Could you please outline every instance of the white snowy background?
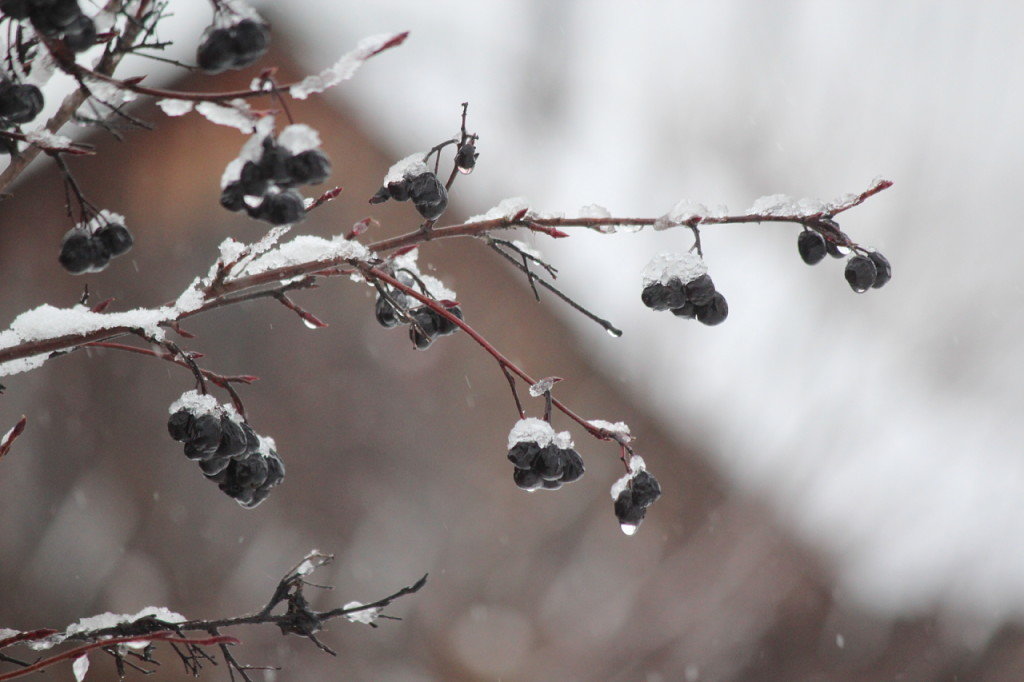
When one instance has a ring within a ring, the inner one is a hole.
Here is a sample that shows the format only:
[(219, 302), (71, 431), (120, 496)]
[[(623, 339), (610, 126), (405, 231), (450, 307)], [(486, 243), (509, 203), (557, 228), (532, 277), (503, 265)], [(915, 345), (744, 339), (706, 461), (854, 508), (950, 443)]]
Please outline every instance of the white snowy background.
[[(879, 174), (896, 186), (841, 217), (842, 226), (856, 241), (879, 248), (893, 262), (894, 280), (883, 290), (855, 296), (842, 278), (842, 264), (831, 260), (810, 269), (796, 256), (796, 226), (724, 226), (703, 231), (709, 271), (730, 302), (730, 320), (715, 329), (651, 312), (640, 304), (640, 269), (655, 252), (689, 248), (687, 231), (533, 241), (560, 268), (566, 288), (626, 331), (615, 340), (566, 308), (581, 344), (622, 380), (622, 386), (684, 437), (699, 442), (731, 481), (765, 498), (794, 533), (821, 551), (840, 581), (842, 597), (885, 615), (910, 615), (938, 608), (962, 636), (983, 640), (1000, 621), (1024, 618), (1024, 458), (1021, 451), (1022, 394), (1020, 248), (1024, 243), (1016, 215), (1024, 172), (1024, 45), (1019, 39), (1024, 7), (1015, 3), (911, 2), (543, 2), (342, 2), (307, 0), (272, 10), (276, 21), (305, 40), (296, 56), (312, 72), (323, 68), (367, 34), (409, 29), (400, 57), (374, 59), (372, 78), (356, 77), (337, 93), (400, 158), (455, 132), (459, 102), (470, 101), (470, 127), (481, 134), (479, 168), (457, 184), (458, 201), (479, 213), (507, 196), (524, 195), (536, 209), (575, 215), (581, 206), (597, 202), (620, 216), (657, 216), (685, 198), (742, 212), (761, 195), (779, 193), (827, 199), (864, 189)], [(210, 19), (206, 3), (177, 2), (174, 35), (196, 36)], [(652, 472), (671, 453), (644, 453)]]

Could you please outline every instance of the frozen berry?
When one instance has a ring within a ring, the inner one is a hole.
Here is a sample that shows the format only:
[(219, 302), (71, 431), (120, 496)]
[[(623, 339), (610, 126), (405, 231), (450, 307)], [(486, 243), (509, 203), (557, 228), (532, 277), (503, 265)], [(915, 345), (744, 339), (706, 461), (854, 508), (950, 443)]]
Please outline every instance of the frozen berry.
[(471, 173), (475, 166), (479, 154), (476, 150), (475, 146), (472, 141), (460, 146), (456, 154), (455, 163), (460, 172), (466, 174)]
[(448, 201), (447, 191), (444, 186), (432, 172), (425, 172), (409, 180), (408, 192), (418, 212), (427, 220), (437, 220), (444, 212), (447, 207)]
[(319, 184), (326, 180), (331, 171), (331, 165), (329, 159), (321, 150), (308, 150), (289, 158), (286, 162), (286, 170), (294, 181), (301, 184)]
[(191, 446), (198, 452), (213, 455), (219, 447), (222, 435), (221, 422), (219, 417), (211, 414), (204, 414), (196, 417), (189, 440), (186, 447)]
[(369, 203), (373, 204), (377, 204), (385, 202), (392, 198), (391, 194), (388, 188), (383, 186), (369, 199)]
[(646, 507), (651, 505), (660, 497), (661, 493), (660, 485), (653, 475), (646, 471), (640, 471), (633, 479), (631, 484), (632, 492), (632, 499), (634, 504)]
[(709, 275), (704, 274), (685, 284), (683, 288), (686, 296), (686, 300), (693, 303), (696, 306), (704, 306), (709, 304), (712, 300), (716, 292), (713, 282)]
[(516, 486), (524, 490), (531, 491), (539, 489), (543, 484), (543, 480), (540, 475), (532, 469), (524, 469), (516, 468), (513, 472), (513, 480)]
[(563, 459), (564, 461), (562, 474), (559, 480), (563, 483), (568, 483), (578, 480), (584, 474), (584, 466), (582, 458), (575, 449), (563, 450)]
[(245, 207), (244, 198), (245, 194), (240, 181), (233, 181), (224, 187), (220, 199), (220, 205), (228, 210), (237, 212), (241, 210)]
[(686, 303), (679, 307), (671, 309), (672, 314), (681, 318), (694, 319), (697, 315), (697, 310), (692, 302), (687, 301)]
[(425, 349), (431, 345), (434, 339), (438, 335), (437, 326), (437, 322), (438, 318), (434, 312), (426, 307), (421, 307), (410, 311), (410, 315), (416, 324), (412, 325), (409, 332), (411, 340), (416, 348), (421, 350)]
[(247, 454), (247, 443), (246, 434), (239, 423), (235, 421), (225, 413), (221, 417), (221, 440), (216, 452), (217, 457), (226, 458), (236, 458)]
[(222, 28), (211, 30), (197, 49), (197, 62), (199, 67), (208, 73), (214, 74), (222, 72), (233, 66), (234, 62), (234, 46), (229, 30)]
[(846, 258), (847, 252), (840, 246), (830, 240), (826, 239), (826, 251), (828, 255), (836, 259)]
[(71, 24), (64, 28), (64, 41), (68, 48), (75, 52), (82, 52), (90, 48), (95, 44), (97, 37), (97, 32), (94, 21), (90, 18), (80, 13)]
[(702, 323), (709, 326), (717, 325), (724, 321), (728, 315), (728, 305), (726, 299), (721, 293), (716, 291), (711, 301), (707, 305), (696, 307), (697, 319)]
[(562, 452), (559, 448), (552, 444), (540, 449), (538, 454), (534, 463), (533, 470), (542, 478), (546, 480), (558, 480), (562, 475), (565, 461), (563, 457)]
[(130, 250), (133, 244), (133, 239), (127, 228), (122, 225), (115, 223), (109, 223), (100, 228), (93, 236), (100, 241), (112, 257), (120, 256)]
[(233, 45), (234, 59), (231, 68), (240, 69), (250, 65), (259, 59), (268, 50), (270, 39), (270, 32), (266, 25), (250, 19), (246, 19), (230, 28), (230, 37)]
[(376, 319), (380, 325), (386, 328), (391, 328), (397, 326), (401, 321), (399, 314), (389, 301), (382, 296), (378, 296), (375, 305), (375, 315)]
[(28, 18), (30, 13), (31, 5), (28, 0), (0, 0), (0, 12), (16, 20), (23, 20)]
[[(440, 315), (436, 314), (437, 335), (446, 336), (454, 333), (459, 330), (459, 326), (447, 318)], [(446, 307), (446, 310), (460, 320), (464, 319), (462, 312), (459, 306)]]
[(183, 442), (189, 440), (194, 424), (194, 417), (190, 411), (182, 409), (172, 414), (168, 421), (168, 430), (171, 437), (176, 441)]
[(535, 442), (526, 441), (522, 441), (515, 444), (508, 452), (508, 458), (517, 469), (532, 469), (539, 453), (541, 449)]
[(6, 119), (10, 123), (20, 124), (29, 122), (35, 118), (43, 108), (44, 101), (41, 91), (34, 85), (5, 82), (0, 85), (0, 118)]
[(826, 240), (819, 233), (812, 230), (803, 230), (798, 237), (798, 250), (801, 257), (804, 262), (809, 265), (815, 265), (825, 258), (828, 253), (827, 244)]
[(214, 477), (223, 472), (230, 464), (232, 460), (226, 457), (215, 456), (207, 459), (200, 460), (198, 464), (204, 475), (208, 477)]
[(303, 197), (294, 189), (266, 195), (256, 212), (256, 217), (274, 225), (279, 225), (300, 222), (305, 216), (305, 206)]
[(105, 248), (102, 243), (82, 230), (74, 228), (65, 235), (58, 259), (61, 265), (71, 274), (81, 274), (87, 272), (100, 270), (109, 262), (110, 254)]
[(877, 289), (885, 285), (891, 278), (891, 265), (885, 256), (878, 252), (870, 252), (868, 256), (876, 267), (876, 274), (874, 282), (871, 286)]
[(876, 279), (877, 269), (873, 260), (867, 256), (857, 255), (850, 258), (847, 263), (844, 274), (846, 279), (850, 286), (855, 292), (860, 293), (864, 292), (873, 285)]
[(686, 301), (686, 296), (680, 281), (672, 278), (667, 285), (656, 282), (650, 284), (643, 289), (641, 297), (643, 303), (648, 307), (654, 310), (659, 311), (682, 306)]
[(621, 524), (635, 527), (639, 525), (646, 515), (646, 507), (635, 503), (633, 499), (631, 490), (627, 489), (622, 491), (616, 499), (614, 505), (615, 514)]

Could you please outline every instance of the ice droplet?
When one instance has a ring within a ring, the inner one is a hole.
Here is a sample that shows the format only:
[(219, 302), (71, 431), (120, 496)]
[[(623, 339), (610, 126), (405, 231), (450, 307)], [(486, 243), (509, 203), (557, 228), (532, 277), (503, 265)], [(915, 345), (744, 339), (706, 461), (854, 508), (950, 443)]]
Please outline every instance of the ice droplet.
[(620, 527), (623, 533), (628, 536), (632, 536), (637, 532), (638, 526), (631, 524), (625, 523), (621, 523)]

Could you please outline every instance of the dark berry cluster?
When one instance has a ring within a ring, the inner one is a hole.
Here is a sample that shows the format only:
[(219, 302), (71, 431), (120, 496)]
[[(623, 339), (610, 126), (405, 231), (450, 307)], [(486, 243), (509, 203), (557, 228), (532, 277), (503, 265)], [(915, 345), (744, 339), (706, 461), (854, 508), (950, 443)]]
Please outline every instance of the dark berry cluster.
[(630, 536), (634, 534), (644, 518), (648, 508), (661, 496), (661, 489), (660, 485), (653, 475), (645, 470), (642, 460), (635, 456), (631, 459), (630, 466), (632, 473), (621, 478), (612, 488), (612, 496), (614, 500), (614, 510), (623, 532)]
[(640, 298), (646, 306), (656, 311), (669, 310), (678, 317), (696, 319), (706, 325), (712, 326), (722, 323), (728, 316), (728, 305), (725, 298), (715, 287), (701, 258), (692, 254), (675, 254), (665, 253), (655, 257), (644, 270), (645, 285)]
[(256, 507), (269, 495), (270, 489), (282, 481), (285, 473), (283, 462), (275, 451), (271, 438), (259, 436), (247, 422), (240, 420), (234, 410), (217, 405), (213, 397), (200, 395), (193, 391), (186, 394), (172, 406), (172, 413), (168, 422), (168, 431), (173, 439), (185, 443), (184, 452), (189, 459), (197, 461), (206, 478), (215, 482), (222, 491), (246, 508)]
[(44, 103), (43, 96), (39, 88), (31, 84), (19, 84), (0, 75), (0, 128), (6, 128), (32, 121), (42, 110)]
[[(370, 200), (371, 204), (382, 203), (390, 199), (401, 201), (411, 200), (422, 217), (431, 221), (439, 219), (448, 206), (448, 193), (443, 183), (426, 167), (421, 155), (417, 154), (406, 158), (391, 168), (382, 186)], [(464, 161), (470, 170), (475, 164), (475, 153)]]
[[(407, 307), (418, 302), (413, 298), (403, 294), (396, 289), (386, 289), (387, 297), (379, 292), (375, 304), (375, 316), (379, 324), (386, 328), (390, 328), (403, 324), (410, 324), (409, 335), (415, 348), (424, 350), (430, 346), (436, 338), (453, 334), (460, 329), (457, 325), (428, 306)], [(463, 320), (463, 313), (457, 303), (443, 299), (441, 303), (452, 315)], [(412, 286), (412, 278), (404, 273), (399, 273), (397, 277), (404, 285)], [(395, 303), (402, 309), (396, 308)]]
[(252, 19), (246, 19), (226, 28), (209, 27), (204, 35), (204, 39), (197, 50), (197, 62), (200, 68), (208, 73), (215, 74), (230, 69), (242, 69), (252, 64), (265, 54), (269, 46), (270, 34), (268, 26)]
[(96, 43), (97, 31), (93, 20), (83, 14), (77, 0), (0, 0), (0, 11), (17, 20), (29, 19), (37, 32), (50, 38), (62, 37), (68, 48), (75, 52), (82, 52)]
[(104, 212), (86, 223), (77, 225), (64, 235), (58, 260), (63, 267), (71, 274), (78, 274), (101, 271), (107, 266), (111, 258), (122, 255), (132, 249), (133, 239), (127, 228), (123, 225), (119, 216)]
[[(844, 273), (846, 281), (855, 292), (862, 293), (871, 288), (882, 288), (891, 278), (891, 265), (885, 256), (875, 251), (855, 254), (848, 259)], [(838, 246), (818, 232), (810, 229), (803, 229), (798, 238), (798, 251), (803, 261), (809, 265), (814, 265), (822, 261), (827, 254), (835, 258), (847, 257)]]
[(304, 199), (295, 187), (299, 185), (313, 185), (322, 183), (330, 175), (331, 167), (329, 159), (321, 150), (312, 148), (294, 152), (277, 142), (273, 136), (266, 136), (261, 143), (261, 152), (256, 160), (246, 160), (238, 170), (237, 177), (228, 182), (223, 188), (220, 200), (221, 205), (231, 211), (245, 210), (250, 217), (276, 225), (293, 223), (303, 220), (306, 214)]
[(534, 418), (519, 420), (509, 435), (508, 459), (514, 464), (513, 479), (518, 488), (531, 492), (540, 489), (555, 490), (566, 484), (577, 480), (584, 474), (584, 465), (581, 457), (573, 447), (568, 432), (555, 433), (549, 422)]

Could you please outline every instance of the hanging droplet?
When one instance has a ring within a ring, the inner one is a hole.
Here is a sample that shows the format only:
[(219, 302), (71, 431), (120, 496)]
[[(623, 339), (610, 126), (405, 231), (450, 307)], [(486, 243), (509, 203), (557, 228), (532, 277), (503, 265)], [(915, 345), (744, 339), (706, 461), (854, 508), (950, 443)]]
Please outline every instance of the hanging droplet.
[(623, 533), (628, 536), (632, 536), (637, 532), (638, 526), (632, 524), (624, 523), (619, 525)]

